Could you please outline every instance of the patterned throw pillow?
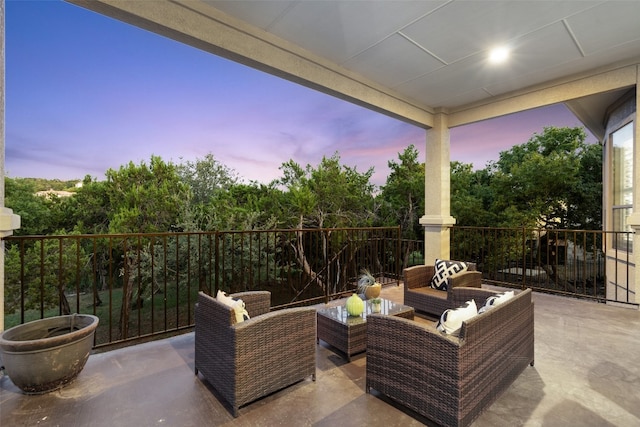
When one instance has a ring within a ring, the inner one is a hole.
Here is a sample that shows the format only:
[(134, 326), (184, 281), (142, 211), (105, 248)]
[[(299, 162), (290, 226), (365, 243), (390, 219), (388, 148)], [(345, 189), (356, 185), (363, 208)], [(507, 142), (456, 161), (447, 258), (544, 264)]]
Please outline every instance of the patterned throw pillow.
[(457, 261), (449, 261), (436, 259), (435, 264), (435, 272), (430, 284), (431, 287), (439, 290), (447, 290), (448, 278), (453, 275), (467, 270), (468, 267), (466, 263)]
[(491, 296), (486, 299), (485, 303), (478, 311), (479, 314), (483, 313), (488, 310), (503, 303), (504, 302), (514, 297), (514, 291), (508, 291)]
[(440, 318), (436, 327), (438, 331), (453, 335), (458, 335), (463, 321), (467, 320), (478, 314), (478, 312), (475, 300), (469, 300), (462, 307), (454, 309), (448, 309), (444, 311)]

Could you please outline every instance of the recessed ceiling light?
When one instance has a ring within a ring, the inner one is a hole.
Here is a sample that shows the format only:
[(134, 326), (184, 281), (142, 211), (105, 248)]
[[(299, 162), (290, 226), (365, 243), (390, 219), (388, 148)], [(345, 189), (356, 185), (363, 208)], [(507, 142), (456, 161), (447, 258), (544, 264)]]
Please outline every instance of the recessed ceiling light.
[(505, 62), (509, 55), (509, 50), (505, 47), (498, 47), (492, 49), (489, 54), (489, 61), (493, 63), (500, 63)]

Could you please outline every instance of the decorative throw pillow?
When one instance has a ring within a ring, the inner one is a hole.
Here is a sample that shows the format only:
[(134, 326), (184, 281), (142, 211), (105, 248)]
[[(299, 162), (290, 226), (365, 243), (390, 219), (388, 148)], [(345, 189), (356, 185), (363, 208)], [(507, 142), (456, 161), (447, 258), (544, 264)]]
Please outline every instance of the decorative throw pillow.
[[(231, 308), (234, 312), (236, 321), (235, 323), (239, 323), (245, 320), (244, 315), (246, 311), (244, 302), (240, 299), (235, 299), (228, 296), (222, 291), (218, 290), (216, 298), (219, 302)], [(247, 319), (249, 317), (247, 313)]]
[(216, 297), (217, 301), (223, 304), (231, 307), (234, 303), (236, 301), (232, 298), (226, 295), (223, 291), (219, 290), (218, 291)]
[(501, 304), (510, 299), (514, 297), (514, 291), (507, 291), (502, 293), (491, 296), (487, 298), (484, 305), (478, 310), (478, 314), (481, 314), (494, 307)]
[(457, 336), (462, 325), (462, 322), (473, 317), (478, 313), (476, 304), (474, 300), (469, 300), (462, 307), (454, 309), (448, 309), (444, 311), (440, 318), (436, 327), (438, 331)]
[(434, 288), (440, 290), (447, 290), (448, 278), (453, 275), (467, 270), (468, 267), (466, 263), (457, 261), (451, 261), (436, 259), (435, 264), (435, 271), (430, 283), (431, 288)]
[(239, 311), (243, 317), (242, 321), (249, 320), (250, 318), (248, 312), (247, 312), (245, 304), (242, 299), (234, 299), (235, 303), (234, 308), (236, 311), (236, 315)]

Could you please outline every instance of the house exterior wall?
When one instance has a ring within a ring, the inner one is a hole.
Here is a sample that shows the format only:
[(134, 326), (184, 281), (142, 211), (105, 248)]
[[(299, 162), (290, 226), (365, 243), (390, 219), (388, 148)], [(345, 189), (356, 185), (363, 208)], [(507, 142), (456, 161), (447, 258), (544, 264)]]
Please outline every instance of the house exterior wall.
[(637, 293), (638, 289), (635, 266), (639, 264), (640, 254), (640, 222), (637, 214), (640, 210), (639, 190), (640, 186), (638, 169), (640, 165), (640, 152), (637, 121), (637, 86), (610, 107), (605, 124), (605, 136), (602, 142), (604, 151), (603, 164), (603, 226), (605, 231), (623, 231), (613, 229), (612, 207), (613, 203), (613, 151), (611, 145), (611, 137), (612, 133), (631, 122), (635, 124), (634, 137), (634, 158), (633, 201), (632, 214), (627, 219), (627, 224), (633, 228), (636, 234), (633, 239), (633, 247), (631, 251), (626, 251), (614, 248), (612, 244), (608, 244), (605, 249), (607, 275), (606, 280), (606, 298), (610, 300), (638, 303)]

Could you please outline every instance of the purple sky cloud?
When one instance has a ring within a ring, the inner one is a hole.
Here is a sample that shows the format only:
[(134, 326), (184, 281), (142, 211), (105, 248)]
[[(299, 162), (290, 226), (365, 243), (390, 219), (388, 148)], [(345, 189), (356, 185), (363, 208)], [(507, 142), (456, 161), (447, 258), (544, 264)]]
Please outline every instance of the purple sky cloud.
[[(6, 4), (6, 171), (8, 176), (71, 179), (82, 179), (86, 174), (102, 180), (108, 168), (117, 169), (130, 161), (147, 163), (152, 155), (159, 155), (166, 161), (194, 160), (210, 153), (246, 181), (268, 182), (282, 176), (278, 167), (291, 159), (303, 166), (318, 164), (323, 156), (331, 157), (337, 151), (343, 163), (362, 172), (374, 167), (373, 184), (383, 185), (389, 171), (386, 164), (413, 143), (419, 151), (424, 162), (425, 131), (417, 127), (192, 48), (63, 2), (21, 2), (9, 0)], [(499, 152), (526, 141), (547, 126), (582, 126), (564, 106), (560, 105), (453, 129), (451, 136), (451, 159), (484, 167), (488, 161), (497, 159)]]

